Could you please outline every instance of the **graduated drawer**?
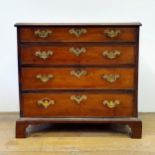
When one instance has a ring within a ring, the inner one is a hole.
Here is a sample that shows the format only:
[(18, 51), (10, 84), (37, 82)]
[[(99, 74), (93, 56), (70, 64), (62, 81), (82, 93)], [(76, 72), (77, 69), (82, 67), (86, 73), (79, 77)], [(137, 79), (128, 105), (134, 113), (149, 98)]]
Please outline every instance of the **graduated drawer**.
[(32, 93), (22, 94), (21, 97), (22, 104), (23, 114), (26, 117), (43, 117), (56, 116), (60, 117), (67, 116), (89, 116), (94, 117), (98, 116), (111, 117), (115, 116), (119, 117), (123, 117), (132, 116), (135, 114), (134, 105), (134, 99), (133, 94), (129, 94), (125, 93), (122, 94), (118, 93), (93, 93), (83, 92), (73, 93), (67, 92), (63, 93), (59, 92), (60, 93)]
[(23, 42), (108, 42), (115, 41), (132, 42), (136, 41), (136, 27), (124, 27), (126, 28), (120, 27), (96, 27), (82, 26), (80, 27), (73, 26), (69, 27), (21, 27), (20, 30), (20, 41)]
[(134, 64), (135, 62), (135, 46), (131, 45), (111, 45), (93, 46), (89, 46), (84, 44), (84, 45), (77, 46), (77, 45), (73, 46), (69, 46), (65, 45), (61, 46), (57, 46), (41, 45), (37, 46), (33, 45), (33, 46), (22, 45), (21, 48), (21, 64), (40, 65), (38, 64), (45, 65), (70, 65), (75, 64), (90, 65), (94, 64), (95, 65), (103, 65), (124, 64)]
[(130, 89), (134, 88), (134, 77), (135, 69), (133, 68), (115, 68), (87, 67), (75, 68), (69, 67), (68, 68), (62, 67), (39, 68), (33, 68), (23, 67), (21, 71), (22, 90), (33, 90), (38, 89), (42, 90), (51, 89)]

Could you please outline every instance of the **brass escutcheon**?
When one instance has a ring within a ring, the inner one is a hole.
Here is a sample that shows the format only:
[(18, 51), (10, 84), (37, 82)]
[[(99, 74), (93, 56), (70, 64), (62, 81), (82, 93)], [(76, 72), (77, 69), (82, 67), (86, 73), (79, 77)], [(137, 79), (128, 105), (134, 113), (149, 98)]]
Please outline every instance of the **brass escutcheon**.
[(73, 70), (69, 73), (72, 75), (76, 77), (77, 78), (81, 78), (79, 77), (87, 75), (87, 71), (82, 69), (77, 69)]
[(53, 55), (53, 51), (47, 50), (49, 51), (37, 51), (35, 52), (35, 56), (39, 57), (41, 59), (45, 60), (49, 58), (49, 56), (52, 56)]
[(104, 32), (108, 37), (113, 38), (117, 37), (121, 32), (120, 30), (110, 29), (106, 29)]
[(68, 50), (76, 56), (79, 57), (81, 54), (86, 52), (86, 48), (82, 47), (80, 48), (76, 48), (72, 47)]
[(82, 34), (86, 34), (87, 33), (87, 29), (83, 28), (71, 28), (69, 31), (69, 33), (76, 36), (76, 37), (80, 37)]
[(120, 75), (118, 74), (104, 74), (102, 77), (102, 78), (111, 83), (117, 82), (115, 81), (120, 78)]
[(50, 105), (54, 105), (55, 103), (55, 101), (48, 98), (44, 98), (37, 101), (37, 103), (38, 105), (44, 107), (46, 110)]
[(37, 29), (39, 30), (34, 31), (34, 34), (41, 38), (47, 38), (51, 33), (52, 35), (52, 31), (50, 30), (43, 30)]
[(87, 100), (87, 96), (85, 95), (72, 95), (70, 98), (71, 100), (78, 104), (80, 104), (82, 101)]
[(49, 81), (51, 79), (55, 77), (51, 74), (45, 75), (47, 74), (39, 74), (35, 76), (37, 77), (35, 78), (40, 79), (41, 82), (45, 83)]
[(120, 57), (121, 52), (117, 50), (113, 50), (111, 51), (105, 50), (107, 51), (103, 51), (102, 54), (103, 56), (109, 59), (114, 59), (118, 57), (119, 55)]
[(104, 100), (103, 103), (103, 105), (105, 105), (109, 108), (114, 108), (121, 103), (120, 102), (119, 100)]

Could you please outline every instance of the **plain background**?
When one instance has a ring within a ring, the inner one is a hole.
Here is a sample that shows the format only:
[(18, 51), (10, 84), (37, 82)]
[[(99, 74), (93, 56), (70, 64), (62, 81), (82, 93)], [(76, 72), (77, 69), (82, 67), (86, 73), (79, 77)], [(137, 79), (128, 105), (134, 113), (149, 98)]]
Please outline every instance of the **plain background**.
[(0, 111), (19, 111), (18, 89), (17, 66), (17, 62), (16, 29), (13, 25), (17, 22), (76, 22), (74, 23), (81, 22), (129, 22), (138, 21), (142, 22), (143, 26), (141, 28), (140, 36), (140, 40), (139, 77), (139, 111), (144, 112), (151, 112), (155, 111), (155, 0), (0, 0)]

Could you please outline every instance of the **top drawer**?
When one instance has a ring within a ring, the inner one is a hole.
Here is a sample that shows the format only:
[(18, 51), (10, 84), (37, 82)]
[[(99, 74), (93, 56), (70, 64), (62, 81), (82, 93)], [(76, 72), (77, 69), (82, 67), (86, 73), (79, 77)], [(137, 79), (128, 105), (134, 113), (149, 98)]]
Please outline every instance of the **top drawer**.
[(135, 42), (136, 40), (136, 28), (134, 27), (120, 27), (116, 26), (110, 27), (95, 27), (83, 26), (85, 27), (79, 26), (81, 27), (73, 26), (60, 27), (50, 26), (39, 27), (33, 26), (35, 27), (21, 27), (20, 30), (20, 41), (23, 42)]

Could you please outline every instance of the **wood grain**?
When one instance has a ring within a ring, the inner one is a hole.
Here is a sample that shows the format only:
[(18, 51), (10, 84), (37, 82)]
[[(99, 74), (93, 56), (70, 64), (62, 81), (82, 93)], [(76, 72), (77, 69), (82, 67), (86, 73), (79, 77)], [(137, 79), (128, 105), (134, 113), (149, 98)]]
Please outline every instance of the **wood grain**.
[[(22, 90), (33, 90), (38, 89), (36, 90), (56, 89), (130, 89), (134, 88), (134, 72), (135, 72), (134, 68), (100, 68), (80, 67), (81, 71), (85, 71), (88, 73), (85, 75), (81, 75), (79, 78), (71, 74), (72, 71), (75, 71), (80, 68), (65, 68), (61, 67), (57, 68), (52, 67), (50, 68), (22, 68), (21, 76), (22, 84)], [(115, 82), (111, 83), (104, 79), (103, 78), (104, 75), (109, 75), (111, 74), (119, 74), (120, 78), (118, 78)], [(52, 74), (54, 77), (45, 83), (35, 77), (40, 74), (43, 75), (47, 75)]]
[[(77, 93), (34, 93), (22, 94), (23, 114), (24, 117), (44, 117), (57, 116), (61, 117), (65, 116), (69, 116), (73, 117), (78, 116), (85, 116), (94, 117), (98, 116), (109, 117), (116, 117), (114, 116), (121, 117), (125, 117), (134, 116), (135, 113), (134, 108), (134, 98), (132, 94), (128, 94), (110, 93), (88, 93), (79, 92)], [(42, 98), (47, 98), (54, 101), (55, 103), (54, 105), (50, 105), (46, 110), (43, 106), (37, 104), (38, 100), (44, 99)], [(114, 108), (110, 108), (106, 105), (102, 104), (104, 103), (102, 102), (106, 100), (111, 101), (119, 100), (120, 102), (121, 103)], [(71, 96), (86, 96), (87, 98), (86, 100), (82, 100), (79, 104), (75, 100), (71, 100)]]
[(96, 125), (92, 124), (83, 125), (79, 124), (73, 124), (41, 125), (31, 126), (28, 131), (30, 137), (23, 139), (14, 139), (15, 126), (15, 122), (18, 117), (19, 113), (0, 113), (0, 136), (2, 140), (0, 142), (0, 154), (3, 155), (112, 155), (121, 155), (119, 154), (128, 155), (134, 154), (139, 155), (155, 155), (155, 149), (154, 145), (155, 139), (155, 123), (151, 123), (155, 121), (155, 113), (140, 113), (140, 117), (143, 122), (143, 138), (139, 140), (140, 139), (129, 139), (126, 128), (123, 126), (116, 125), (112, 126), (100, 124)]
[[(22, 65), (28, 64), (31, 65), (80, 65), (78, 64), (85, 65), (109, 65), (107, 66), (114, 65), (118, 65), (135, 64), (135, 46), (131, 45), (109, 45), (95, 46), (91, 46), (83, 44), (83, 45), (75, 45), (65, 46), (67, 45), (59, 46), (55, 45), (51, 46), (47, 45), (40, 45), (36, 46), (22, 45), (21, 48), (21, 61)], [(45, 52), (49, 51), (53, 51), (53, 55), (48, 57), (47, 59), (42, 59), (34, 54), (38, 51)], [(115, 58), (111, 59), (108, 59), (105, 55), (104, 57), (102, 53), (106, 51), (110, 52), (113, 51), (119, 51), (120, 55)], [(83, 52), (77, 56), (72, 52), (69, 50), (72, 48), (81, 50), (83, 47), (85, 50), (84, 54)]]
[[(136, 28), (132, 27), (133, 28), (129, 27), (110, 27), (111, 28), (110, 29), (119, 30), (121, 31), (121, 33), (118, 37), (112, 38), (107, 37), (104, 31), (110, 28), (109, 27), (101, 28), (103, 27), (100, 27), (94, 28), (87, 26), (89, 27), (84, 27), (87, 31), (87, 33), (86, 34), (82, 34), (80, 37), (76, 37), (76, 36), (69, 33), (69, 30), (72, 28), (80, 29), (83, 28), (82, 26), (78, 27), (73, 27), (75, 26), (69, 27), (58, 27), (54, 26), (50, 27), (47, 26), (43, 27), (39, 27), (35, 26), (37, 27), (20, 27), (20, 38), (21, 42), (61, 42), (119, 42), (117, 41), (128, 42), (126, 41), (132, 42), (136, 41), (136, 37), (135, 32), (136, 32)], [(41, 38), (34, 34), (34, 32), (37, 30), (49, 30), (53, 33), (46, 38)]]
[[(17, 24), (18, 50), (19, 91), (20, 97), (20, 114), (21, 118), (16, 121), (16, 138), (25, 138), (30, 125), (37, 125), (53, 123), (81, 123), (86, 124), (93, 123), (96, 128), (98, 123), (105, 124), (128, 125), (131, 129), (130, 132), (132, 138), (141, 138), (142, 132), (142, 123), (138, 118), (138, 75), (139, 29), (140, 23), (126, 23), (106, 24), (102, 23), (98, 24), (91, 24), (87, 23), (83, 24), (61, 24), (51, 23), (41, 24), (28, 23), (26, 24)], [(103, 96), (109, 99), (119, 98), (123, 102), (113, 110), (101, 106), (101, 99)], [(41, 106), (36, 104), (36, 100), (40, 100), (41, 97), (46, 97), (44, 95), (57, 101), (53, 106), (43, 110)], [(121, 50), (121, 55), (115, 59), (109, 60), (102, 56), (102, 50)], [(76, 107), (68, 98), (73, 94), (77, 95), (86, 94), (88, 98)], [(36, 50), (45, 51), (51, 50), (54, 54), (45, 60), (41, 60), (38, 56), (34, 56)], [(68, 51), (70, 47), (79, 48), (86, 47), (86, 52), (81, 54), (79, 57)], [(114, 82), (109, 82), (101, 77), (106, 74), (119, 74), (120, 77)], [(85, 33), (78, 36), (69, 33), (70, 29), (75, 28), (78, 32), (81, 28), (86, 30)], [(49, 30), (53, 32), (44, 38), (44, 36), (40, 37), (34, 32), (36, 31)], [(43, 75), (52, 74), (53, 78), (46, 82), (42, 82), (37, 74)], [(118, 36), (110, 38), (105, 32), (105, 30), (119, 31)], [(84, 70), (86, 74), (79, 76), (72, 75), (71, 73), (76, 70)], [(70, 117), (65, 117), (69, 115)]]

